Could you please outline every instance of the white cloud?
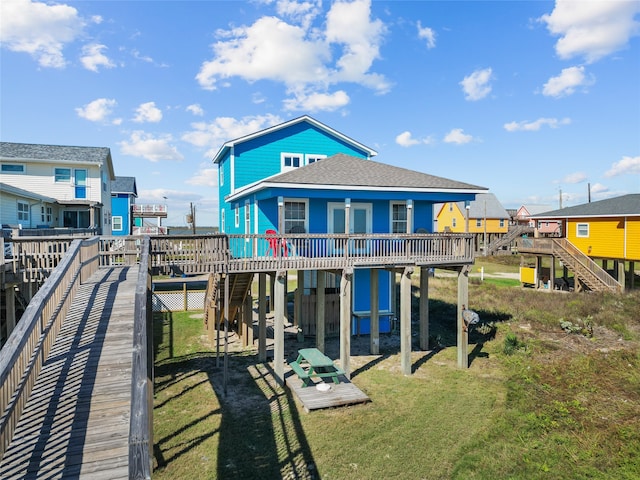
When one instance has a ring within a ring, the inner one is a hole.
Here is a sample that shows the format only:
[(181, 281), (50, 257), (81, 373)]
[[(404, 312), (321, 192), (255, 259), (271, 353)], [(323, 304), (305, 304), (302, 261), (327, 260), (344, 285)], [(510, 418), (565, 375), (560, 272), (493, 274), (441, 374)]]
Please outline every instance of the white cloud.
[(634, 18), (640, 11), (640, 1), (592, 1), (556, 0), (555, 8), (551, 13), (543, 15), (540, 20), (546, 24), (550, 33), (559, 38), (555, 46), (556, 52), (560, 58), (565, 59), (582, 56), (589, 64), (625, 47), (631, 38), (640, 32), (640, 25)]
[(427, 48), (430, 49), (435, 47), (435, 40), (436, 34), (434, 30), (428, 27), (422, 27), (421, 23), (419, 20), (417, 24), (418, 33), (418, 37), (422, 39), (426, 40)]
[[(310, 98), (333, 100), (318, 103), (317, 108), (335, 109), (335, 100), (344, 101), (344, 96), (327, 92), (329, 86), (344, 82), (356, 83), (373, 89), (380, 94), (389, 90), (390, 85), (383, 75), (370, 72), (373, 62), (379, 58), (379, 48), (387, 29), (381, 21), (371, 19), (371, 0), (357, 0), (353, 2), (337, 2), (332, 5), (326, 16), (324, 28), (311, 26), (311, 22), (318, 14), (319, 3), (308, 2), (301, 4), (290, 2), (278, 2), (279, 13), (291, 17), (299, 23), (288, 23), (280, 18), (269, 16), (261, 17), (251, 25), (216, 32), (219, 41), (212, 45), (214, 57), (203, 63), (196, 78), (203, 89), (214, 90), (226, 79), (237, 77), (250, 82), (269, 80), (282, 83), (290, 97), (286, 102), (286, 109), (299, 111)], [(325, 97), (312, 97), (316, 93)]]
[(461, 144), (465, 144), (471, 142), (474, 138), (470, 135), (463, 133), (463, 129), (457, 128), (459, 129), (452, 129), (444, 138), (444, 142), (449, 143)]
[(581, 183), (587, 180), (587, 176), (585, 173), (581, 172), (574, 172), (564, 177), (561, 183), (570, 184), (574, 184)]
[(593, 77), (587, 79), (583, 66), (575, 66), (563, 69), (562, 70), (559, 76), (552, 77), (544, 84), (542, 93), (546, 96), (559, 97), (570, 95), (574, 93), (577, 87), (584, 86), (588, 86), (594, 83)]
[(147, 102), (140, 105), (136, 110), (136, 115), (133, 119), (134, 122), (141, 123), (148, 122), (152, 123), (156, 123), (161, 121), (163, 116), (162, 111), (156, 107), (155, 102)]
[(472, 101), (479, 100), (486, 97), (490, 93), (492, 88), (489, 82), (492, 80), (492, 68), (487, 68), (485, 69), (475, 71), (470, 75), (465, 77), (459, 84), (462, 85), (466, 100), (470, 100)]
[(397, 144), (403, 147), (408, 147), (413, 146), (419, 144), (429, 144), (433, 143), (433, 139), (430, 137), (426, 137), (422, 139), (417, 139), (413, 137), (410, 131), (405, 131), (396, 136), (395, 140)]
[(568, 125), (572, 121), (568, 118), (560, 119), (552, 118), (540, 118), (532, 122), (526, 121), (518, 122), (514, 121), (504, 124), (504, 129), (510, 132), (519, 131), (538, 131), (545, 125), (551, 128), (557, 128), (562, 125)]
[(164, 160), (183, 160), (183, 155), (179, 153), (175, 146), (169, 144), (173, 140), (171, 135), (162, 135), (156, 138), (151, 134), (140, 131), (135, 131), (131, 133), (129, 141), (125, 141), (119, 142), (122, 154), (145, 158), (153, 162)]
[(188, 106), (187, 105), (186, 110), (194, 115), (198, 116), (202, 116), (204, 115), (204, 111), (200, 105), (198, 104), (192, 104)]
[(598, 194), (602, 193), (610, 191), (609, 190), (609, 188), (604, 185), (600, 183), (596, 183), (592, 185), (591, 186), (591, 192), (594, 194)]
[(64, 46), (72, 42), (81, 35), (85, 26), (85, 22), (78, 14), (76, 9), (67, 5), (53, 5), (27, 0), (11, 0), (2, 2), (2, 15), (0, 15), (0, 44), (12, 51), (28, 53), (43, 67), (64, 68), (66, 63), (63, 53)]
[(83, 46), (82, 51), (81, 62), (86, 69), (96, 72), (98, 72), (98, 67), (112, 68), (116, 66), (102, 51), (108, 48), (104, 45), (98, 44), (90, 44)]
[(610, 169), (605, 173), (605, 177), (610, 177), (622, 175), (633, 174), (640, 174), (640, 156), (632, 157), (628, 156), (624, 156), (620, 161), (614, 163)]
[[(79, 117), (95, 122), (107, 122), (109, 117), (113, 112), (113, 110), (117, 103), (115, 99), (100, 98), (90, 102), (82, 107), (75, 108), (75, 110)], [(120, 119), (112, 121), (115, 124), (120, 124)]]
[(185, 181), (187, 184), (196, 186), (217, 187), (218, 172), (217, 168), (209, 167), (209, 163), (205, 165), (201, 165), (199, 169), (194, 176)]
[(340, 90), (333, 93), (317, 93), (303, 94), (305, 93), (296, 94), (295, 98), (287, 99), (284, 102), (284, 109), (290, 111), (303, 111), (312, 113), (319, 111), (333, 111), (349, 104), (350, 99), (346, 92)]
[(282, 123), (282, 119), (274, 115), (265, 115), (263, 116), (251, 116), (240, 119), (236, 119), (231, 117), (220, 117), (209, 123), (203, 122), (192, 123), (191, 126), (193, 130), (182, 135), (181, 140), (189, 143), (198, 147), (209, 148), (206, 152), (207, 157), (212, 158), (226, 141), (244, 136), (280, 123)]

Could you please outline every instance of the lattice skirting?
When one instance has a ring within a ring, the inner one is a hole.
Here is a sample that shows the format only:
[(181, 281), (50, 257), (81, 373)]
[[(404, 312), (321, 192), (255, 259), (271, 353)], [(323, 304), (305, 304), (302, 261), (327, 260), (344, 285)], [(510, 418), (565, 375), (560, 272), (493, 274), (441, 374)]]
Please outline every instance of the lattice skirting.
[(152, 299), (153, 312), (170, 311), (201, 310), (203, 311), (206, 291), (189, 291), (185, 294), (182, 290), (178, 292), (154, 292)]

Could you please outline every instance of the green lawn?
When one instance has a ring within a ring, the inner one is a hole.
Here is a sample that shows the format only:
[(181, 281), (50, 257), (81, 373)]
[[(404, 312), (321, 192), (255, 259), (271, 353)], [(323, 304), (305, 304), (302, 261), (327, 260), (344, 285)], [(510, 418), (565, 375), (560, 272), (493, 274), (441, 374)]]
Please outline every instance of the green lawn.
[[(379, 357), (352, 357), (355, 374), (351, 380), (372, 399), (368, 404), (305, 413), (288, 390), (273, 385), (269, 364), (259, 364), (253, 350), (230, 354), (226, 397), (223, 390), (224, 367), (207, 344), (200, 317), (185, 313), (157, 316), (156, 325), (155, 455), (157, 464), (154, 479), (268, 479), (275, 478), (322, 479), (581, 479), (640, 479), (640, 383), (640, 295), (573, 294), (551, 293), (502, 286), (494, 282), (470, 283), (470, 304), (480, 315), (484, 328), (470, 332), (470, 369), (457, 369), (454, 324), (456, 279), (436, 277), (430, 281), (430, 308), (432, 343), (442, 347), (433, 353), (421, 352), (414, 346), (414, 374), (408, 378), (399, 374), (399, 348), (386, 348)], [(560, 321), (576, 323), (587, 321), (594, 325), (592, 336), (562, 331)], [(286, 348), (293, 351), (300, 346), (294, 342)]]

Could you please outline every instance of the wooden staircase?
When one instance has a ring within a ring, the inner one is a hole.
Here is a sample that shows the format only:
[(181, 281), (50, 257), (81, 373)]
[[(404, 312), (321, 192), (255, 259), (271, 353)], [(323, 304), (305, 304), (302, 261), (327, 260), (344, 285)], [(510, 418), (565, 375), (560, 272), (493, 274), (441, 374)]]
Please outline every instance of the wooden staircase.
[(585, 287), (592, 291), (603, 291), (622, 292), (624, 289), (622, 285), (589, 257), (583, 253), (574, 245), (565, 238), (526, 238), (521, 241), (519, 247), (519, 253), (524, 254), (538, 254), (551, 255), (560, 259), (565, 267), (573, 272), (575, 278)]
[(487, 245), (487, 255), (492, 255), (496, 253), (499, 249), (506, 245), (508, 245), (514, 240), (524, 234), (529, 234), (534, 232), (533, 228), (526, 225), (516, 225), (508, 231), (508, 233), (492, 242)]
[[(253, 278), (253, 273), (238, 273), (229, 275), (229, 322), (232, 323), (243, 305), (250, 290)], [(210, 274), (205, 301), (206, 306), (204, 320), (206, 326), (210, 321), (215, 322), (210, 316), (215, 314), (215, 308), (219, 307), (224, 308), (223, 303), (218, 300), (224, 299), (224, 281), (220, 281), (218, 275)], [(222, 315), (220, 320), (223, 321)]]

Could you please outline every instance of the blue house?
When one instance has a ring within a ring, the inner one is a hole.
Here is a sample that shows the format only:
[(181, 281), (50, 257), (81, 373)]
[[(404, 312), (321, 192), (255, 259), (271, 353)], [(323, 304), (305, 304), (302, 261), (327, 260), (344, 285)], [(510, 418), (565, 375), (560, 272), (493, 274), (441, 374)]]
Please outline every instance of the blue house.
[(112, 229), (112, 235), (117, 236), (126, 236), (132, 234), (133, 220), (132, 216), (133, 206), (138, 195), (135, 177), (116, 176), (111, 185)]
[[(486, 188), (372, 161), (377, 152), (308, 116), (303, 116), (225, 143), (213, 159), (219, 171), (220, 230), (231, 237), (243, 235), (248, 244), (251, 235), (258, 236), (271, 233), (278, 236), (278, 241), (284, 236), (306, 235), (312, 237), (340, 234), (362, 235), (360, 249), (374, 249), (370, 236), (378, 234), (427, 234), (433, 232), (435, 203), (471, 201)], [(356, 268), (352, 273), (352, 332), (368, 333), (372, 298), (370, 268)], [(378, 290), (379, 332), (390, 331), (392, 318), (397, 312), (392, 292), (395, 285), (395, 274), (386, 269), (376, 269)], [(317, 285), (317, 274), (310, 261), (309, 268), (298, 272), (298, 290), (314, 289)], [(340, 289), (340, 275), (327, 274), (326, 287)], [(251, 247), (267, 254), (269, 246), (264, 244)], [(294, 245), (277, 254), (296, 254)], [(243, 255), (240, 251), (235, 251), (232, 243), (232, 254)], [(327, 255), (318, 251), (316, 256)]]

